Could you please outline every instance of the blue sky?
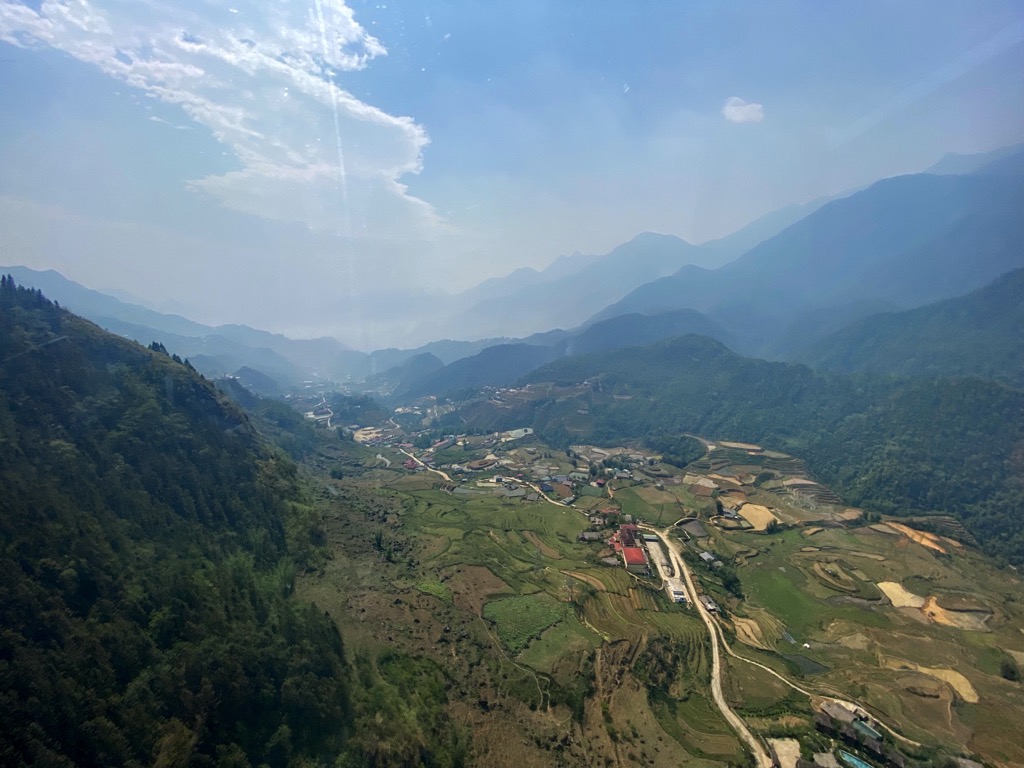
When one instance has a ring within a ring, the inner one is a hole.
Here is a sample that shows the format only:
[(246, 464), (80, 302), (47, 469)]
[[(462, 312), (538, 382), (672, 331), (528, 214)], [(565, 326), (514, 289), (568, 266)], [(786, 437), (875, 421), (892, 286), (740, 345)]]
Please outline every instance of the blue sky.
[(356, 344), (400, 343), (412, 320), (382, 317), (381, 306), (417, 307), (417, 296), (457, 289), (522, 266), (542, 267), (562, 253), (606, 251), (643, 230), (670, 232), (696, 243), (722, 236), (770, 210), (861, 186), (881, 177), (922, 170), (948, 152), (976, 152), (1024, 140), (1024, 8), (1017, 2), (651, 2), (634, 4), (528, 0), (513, 2), (206, 1), (132, 0), (0, 1), (0, 262), (55, 268), (92, 287), (122, 290), (204, 321), (245, 323), (296, 334), (334, 332)]

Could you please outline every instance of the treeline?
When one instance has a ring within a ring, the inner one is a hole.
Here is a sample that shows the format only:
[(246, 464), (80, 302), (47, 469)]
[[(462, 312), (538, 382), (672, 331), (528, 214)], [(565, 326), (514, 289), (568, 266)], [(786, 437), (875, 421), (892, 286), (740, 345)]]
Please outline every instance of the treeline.
[[(532, 405), (530, 415), (516, 413), (547, 439), (604, 443), (674, 433), (692, 433), (758, 443), (803, 457), (817, 476), (854, 504), (893, 514), (954, 513), (988, 553), (1015, 563), (1024, 563), (1024, 530), (1020, 525), (1019, 510), (1024, 509), (1024, 391), (981, 379), (902, 379), (893, 377), (816, 373), (803, 366), (742, 358), (707, 337), (687, 336), (645, 347), (630, 348), (608, 355), (561, 359), (527, 376), (529, 382), (551, 381), (566, 385), (591, 380), (591, 393), (580, 398), (545, 399)], [(575, 415), (582, 401), (590, 415), (585, 421)], [(632, 399), (611, 399), (610, 393), (630, 395)]]
[(312, 553), (318, 535), (291, 462), (265, 448), (246, 417), (208, 382), (170, 357), (112, 336), (5, 277), (0, 281), (0, 615), (4, 616), (0, 636), (0, 763), (7, 765), (320, 765), (344, 755), (353, 720), (348, 667), (338, 630), (322, 612), (289, 598), (294, 570)]

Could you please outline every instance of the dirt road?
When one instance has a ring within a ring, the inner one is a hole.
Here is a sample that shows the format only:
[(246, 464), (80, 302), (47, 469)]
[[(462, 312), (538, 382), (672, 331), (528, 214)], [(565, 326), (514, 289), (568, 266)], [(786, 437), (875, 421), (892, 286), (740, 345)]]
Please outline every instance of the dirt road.
[(698, 600), (697, 591), (691, 574), (678, 548), (678, 544), (668, 536), (669, 529), (659, 530), (643, 526), (645, 530), (649, 530), (658, 535), (672, 559), (676, 572), (683, 575), (689, 597), (692, 603), (698, 610), (707, 628), (711, 640), (712, 656), (712, 664), (711, 687), (713, 700), (727, 722), (751, 751), (759, 768), (771, 768), (773, 762), (762, 744), (753, 734), (742, 719), (733, 711), (724, 698), (721, 681), (722, 675), (720, 650), (719, 645), (720, 639), (713, 620), (704, 605)]

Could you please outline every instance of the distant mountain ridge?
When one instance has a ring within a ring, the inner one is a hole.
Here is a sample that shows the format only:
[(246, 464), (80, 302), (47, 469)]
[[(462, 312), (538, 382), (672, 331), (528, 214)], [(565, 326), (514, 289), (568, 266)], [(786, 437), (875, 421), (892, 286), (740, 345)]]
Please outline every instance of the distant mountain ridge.
[(899, 313), (889, 313), (872, 316), (828, 336), (797, 356), (798, 360), (818, 368), (842, 372), (864, 371), (919, 376), (981, 376), (1024, 388), (1024, 269), (1018, 269), (1001, 277), (991, 284), (966, 295)]
[(558, 330), (525, 338), (519, 342), (488, 347), (475, 355), (461, 359), (395, 389), (392, 397), (397, 401), (428, 395), (444, 395), (463, 390), (491, 386), (509, 386), (538, 367), (563, 357), (606, 352), (650, 343), (686, 334), (697, 334), (728, 342), (732, 338), (721, 326), (696, 311), (685, 309), (653, 316), (636, 313), (608, 319), (583, 328), (567, 331)]
[(282, 382), (300, 381), (347, 355), (360, 355), (333, 338), (298, 340), (241, 325), (208, 326), (179, 316), (160, 313), (142, 306), (125, 302), (98, 291), (86, 288), (52, 270), (40, 271), (18, 266), (0, 267), (0, 272), (11, 275), (21, 284), (39, 289), (58, 302), (110, 331), (147, 345), (152, 341), (159, 341), (180, 356), (198, 359), (202, 365), (196, 365), (205, 375), (216, 376), (232, 373), (240, 367), (249, 366)]
[[(845, 323), (878, 311), (880, 307), (905, 309), (957, 295), (984, 285), (1004, 273), (1024, 265), (1024, 178), (1013, 171), (1020, 152), (986, 166), (984, 173), (955, 176), (920, 174), (884, 180), (847, 198), (833, 201), (715, 271), (688, 266), (670, 276), (648, 283), (593, 316), (592, 321), (633, 312), (651, 314), (686, 307), (703, 312), (736, 336), (740, 351), (763, 356), (776, 356), (785, 337), (791, 346), (809, 317), (826, 309), (844, 314)], [(817, 328), (806, 326), (802, 342), (812, 341)]]
[(547, 327), (575, 327), (592, 315), (595, 307), (617, 301), (630, 290), (656, 278), (668, 275), (687, 265), (711, 269), (727, 263), (826, 204), (830, 198), (821, 198), (804, 204), (790, 205), (764, 215), (725, 237), (695, 246), (674, 235), (644, 232), (602, 255), (574, 254), (560, 257), (545, 269), (520, 268), (503, 277), (492, 278), (452, 298), (456, 304), (462, 302), (465, 306), (446, 321), (444, 332), (452, 334), (469, 328), (481, 335), (504, 336), (523, 336), (537, 331), (537, 317), (544, 317)]

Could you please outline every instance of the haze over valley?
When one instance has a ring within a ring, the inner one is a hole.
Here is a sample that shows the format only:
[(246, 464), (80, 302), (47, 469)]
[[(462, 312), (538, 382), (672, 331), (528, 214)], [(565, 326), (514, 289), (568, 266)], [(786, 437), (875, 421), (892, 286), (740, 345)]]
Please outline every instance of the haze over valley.
[(1024, 763), (1024, 250), (1024, 13), (1014, 2), (589, 6), (550, 2), (400, 5), (357, 2), (176, 4), (0, 0), (0, 337), (0, 761), (5, 765), (268, 766), (284, 768), (745, 766), (791, 768), (999, 768)]

